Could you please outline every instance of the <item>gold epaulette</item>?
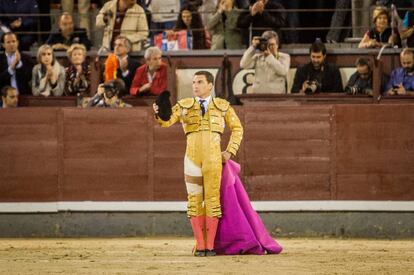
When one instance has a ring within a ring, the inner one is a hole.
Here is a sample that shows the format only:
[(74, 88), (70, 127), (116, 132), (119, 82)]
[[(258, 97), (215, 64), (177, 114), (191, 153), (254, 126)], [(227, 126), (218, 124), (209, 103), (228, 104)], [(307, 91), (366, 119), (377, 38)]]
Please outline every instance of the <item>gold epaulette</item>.
[(226, 112), (229, 108), (230, 104), (227, 100), (220, 98), (216, 97), (212, 99), (212, 100), (216, 108), (223, 112)]
[(195, 103), (195, 99), (193, 98), (186, 98), (181, 100), (180, 100), (177, 102), (180, 107), (186, 109), (190, 109)]

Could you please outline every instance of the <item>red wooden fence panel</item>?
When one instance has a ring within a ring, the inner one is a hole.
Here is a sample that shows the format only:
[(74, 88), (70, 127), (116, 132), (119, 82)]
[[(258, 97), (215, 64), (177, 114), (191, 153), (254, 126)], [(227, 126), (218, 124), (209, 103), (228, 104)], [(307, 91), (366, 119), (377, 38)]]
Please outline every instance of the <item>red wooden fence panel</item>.
[(414, 199), (414, 124), (414, 105), (395, 105), (372, 105), (368, 106), (358, 105), (348, 105), (336, 106), (337, 118), (337, 163), (338, 199), (390, 200), (397, 198), (401, 200)]
[[(42, 108), (0, 109), (0, 202), (93, 201), (180, 201), (187, 199), (183, 179), (183, 160), (185, 149), (185, 138), (182, 128), (179, 124), (164, 130), (154, 121), (151, 107), (140, 107), (122, 110), (104, 109), (52, 108)], [(241, 176), (252, 200), (414, 200), (414, 130), (414, 104), (359, 104), (343, 105), (337, 104), (285, 106), (259, 103), (252, 103), (245, 106), (235, 108), (244, 126), (245, 136), (237, 159), (242, 167)], [(228, 130), (223, 137), (223, 150), (229, 136)]]
[(58, 187), (57, 183), (58, 175), (58, 163), (57, 152), (58, 148), (57, 139), (57, 108), (32, 108), (28, 109), (2, 109), (0, 113), (0, 201), (4, 202), (19, 201), (56, 201), (58, 198)]

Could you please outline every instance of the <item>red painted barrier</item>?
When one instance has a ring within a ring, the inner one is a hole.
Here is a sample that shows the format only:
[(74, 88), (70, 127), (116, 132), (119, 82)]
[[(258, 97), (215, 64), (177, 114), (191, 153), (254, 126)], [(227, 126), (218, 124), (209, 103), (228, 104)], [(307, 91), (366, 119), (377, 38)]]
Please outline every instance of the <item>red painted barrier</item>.
[[(93, 201), (181, 201), (187, 199), (183, 179), (183, 158), (185, 147), (185, 138), (180, 124), (164, 130), (155, 123), (150, 107), (142, 107), (120, 110), (63, 108), (49, 108), (25, 108), (0, 110), (0, 202)], [(286, 106), (252, 102), (236, 109), (245, 128), (245, 136), (237, 159), (242, 165), (242, 177), (251, 200), (413, 200), (414, 164), (414, 130), (414, 104), (333, 104)]]

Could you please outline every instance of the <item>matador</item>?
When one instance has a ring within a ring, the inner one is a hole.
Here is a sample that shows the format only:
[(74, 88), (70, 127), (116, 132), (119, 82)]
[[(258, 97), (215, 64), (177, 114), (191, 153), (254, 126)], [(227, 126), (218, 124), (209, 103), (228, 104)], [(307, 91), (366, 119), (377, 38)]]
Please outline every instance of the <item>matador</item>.
[[(192, 85), (194, 97), (182, 99), (173, 107), (170, 119), (165, 121), (158, 117), (159, 106), (154, 103), (153, 107), (156, 115), (156, 119), (162, 127), (168, 127), (177, 122), (181, 122), (187, 141), (184, 163), (184, 175), (188, 197), (187, 214), (190, 220), (196, 243), (194, 256), (215, 256), (214, 241), (219, 219), (222, 215), (220, 201), (220, 189), (222, 169), (222, 164), (236, 154), (240, 146), (243, 134), (243, 129), (239, 119), (227, 100), (212, 96), (214, 76), (207, 71), (199, 71), (194, 74)], [(231, 130), (230, 140), (225, 151), (221, 151), (221, 137), (226, 127)]]

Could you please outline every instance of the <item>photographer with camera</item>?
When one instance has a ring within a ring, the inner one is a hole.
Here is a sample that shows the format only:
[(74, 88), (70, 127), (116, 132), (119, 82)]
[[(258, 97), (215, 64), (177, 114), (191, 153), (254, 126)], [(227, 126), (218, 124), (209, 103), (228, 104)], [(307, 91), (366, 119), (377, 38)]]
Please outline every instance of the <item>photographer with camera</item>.
[(386, 90), (388, 95), (397, 95), (414, 94), (414, 54), (411, 49), (405, 48), (400, 54), (400, 62), (402, 67), (394, 69), (391, 74), (391, 77), (387, 85)]
[(309, 51), (311, 62), (297, 69), (294, 80), (291, 92), (294, 93), (308, 94), (334, 92), (343, 92), (341, 76), (338, 68), (333, 64), (328, 63), (325, 61), (326, 57), (326, 49), (324, 44), (319, 41), (315, 41), (311, 46)]
[(240, 62), (240, 67), (246, 69), (255, 68), (255, 77), (253, 85), (253, 93), (267, 93), (284, 94), (287, 90), (287, 82), (286, 78), (290, 67), (290, 57), (288, 54), (279, 52), (279, 38), (276, 32), (272, 31), (265, 31), (261, 37), (254, 37), (251, 45), (245, 52)]
[(120, 95), (122, 94), (125, 89), (125, 83), (120, 79), (114, 79), (98, 86), (97, 93), (88, 101), (87, 107), (94, 107), (115, 108), (119, 108), (132, 107), (131, 105), (124, 102), (120, 99)]
[(350, 95), (363, 94), (372, 96), (372, 69), (369, 60), (365, 58), (358, 58), (355, 65), (356, 67), (356, 73), (352, 74), (345, 88), (345, 92)]

